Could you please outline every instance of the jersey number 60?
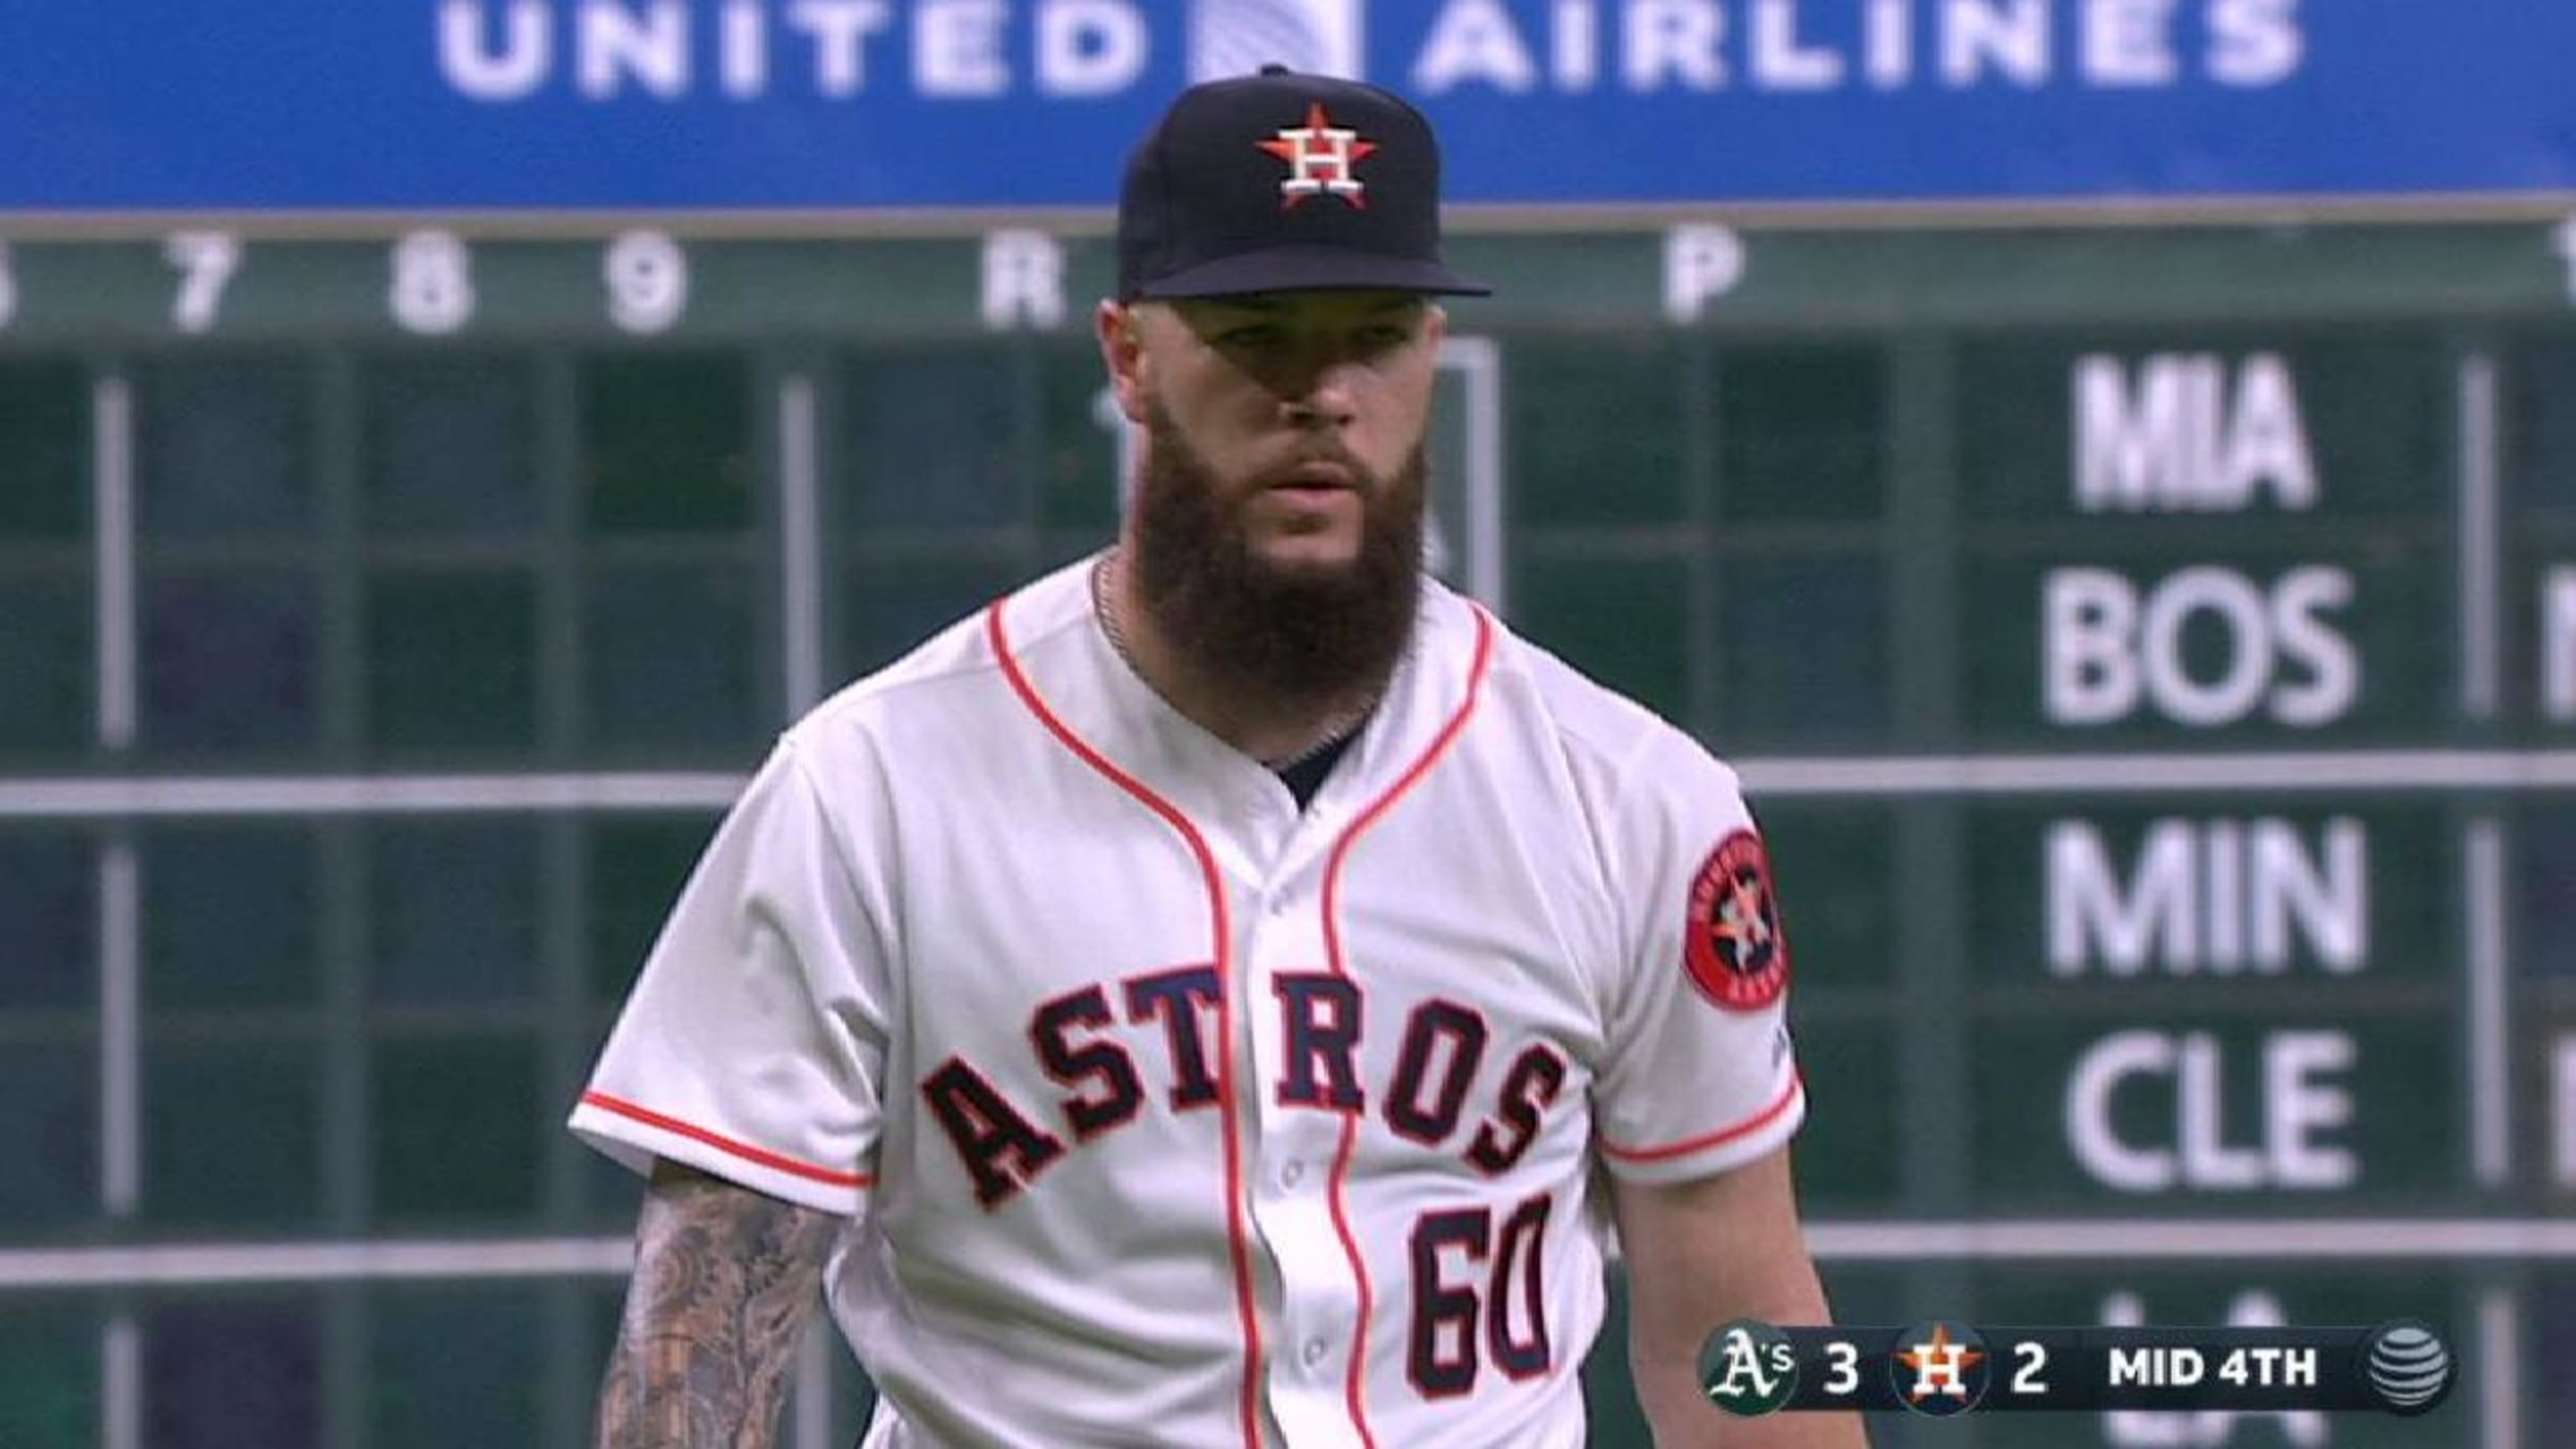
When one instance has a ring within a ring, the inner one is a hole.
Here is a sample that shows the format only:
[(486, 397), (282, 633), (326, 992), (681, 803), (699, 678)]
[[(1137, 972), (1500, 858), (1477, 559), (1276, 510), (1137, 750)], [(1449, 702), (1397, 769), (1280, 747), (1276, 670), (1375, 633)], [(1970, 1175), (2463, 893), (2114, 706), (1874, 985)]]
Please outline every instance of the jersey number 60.
[[(1493, 1209), (1483, 1207), (1427, 1213), (1419, 1217), (1410, 1242), (1412, 1304), (1407, 1375), (1424, 1398), (1451, 1398), (1473, 1392), (1480, 1367), (1480, 1342), (1497, 1368), (1514, 1381), (1538, 1377), (1548, 1369), (1551, 1357), (1542, 1272), (1542, 1247), (1552, 1201), (1544, 1192), (1520, 1203), (1495, 1230)], [(1471, 1276), (1462, 1284), (1443, 1279), (1444, 1255), (1452, 1249), (1470, 1265), (1491, 1263), (1481, 1291)]]

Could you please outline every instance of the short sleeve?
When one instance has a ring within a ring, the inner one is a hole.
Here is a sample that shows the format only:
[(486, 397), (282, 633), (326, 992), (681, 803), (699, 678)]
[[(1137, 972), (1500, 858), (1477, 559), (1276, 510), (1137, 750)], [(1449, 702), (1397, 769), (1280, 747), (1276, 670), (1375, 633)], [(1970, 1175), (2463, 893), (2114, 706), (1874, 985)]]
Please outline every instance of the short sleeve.
[(1635, 757), (1623, 763), (1604, 836), (1626, 944), (1605, 991), (1608, 1049), (1594, 1089), (1600, 1151), (1611, 1172), (1640, 1181), (1676, 1182), (1714, 1174), (1768, 1153), (1792, 1136), (1806, 1104), (1785, 1017), (1791, 954), (1767, 851), (1733, 773), (1686, 736), (1658, 723)]
[(568, 1125), (581, 1138), (639, 1173), (663, 1156), (790, 1202), (846, 1215), (859, 1210), (877, 1140), (889, 988), (887, 953), (869, 891), (791, 737), (771, 755), (726, 817), (692, 873), (631, 991)]

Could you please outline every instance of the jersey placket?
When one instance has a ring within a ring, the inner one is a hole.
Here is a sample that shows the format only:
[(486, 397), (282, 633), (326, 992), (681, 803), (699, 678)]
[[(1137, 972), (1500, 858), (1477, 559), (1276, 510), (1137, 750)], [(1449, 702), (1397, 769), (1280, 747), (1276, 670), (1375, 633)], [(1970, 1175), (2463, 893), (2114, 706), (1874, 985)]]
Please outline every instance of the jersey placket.
[(1270, 865), (1243, 914), (1238, 932), (1239, 994), (1249, 1069), (1244, 1076), (1249, 1211), (1278, 1291), (1277, 1302), (1263, 1305), (1269, 1341), (1264, 1388), (1273, 1419), (1289, 1446), (1361, 1444), (1348, 1393), (1350, 1362), (1360, 1325), (1361, 1270), (1336, 1205), (1346, 1186), (1336, 1181), (1345, 1135), (1368, 1105), (1356, 1038), (1361, 1029), (1359, 993), (1338, 983), (1329, 964), (1321, 912), (1321, 884), (1334, 824), (1320, 808), (1298, 819), (1284, 789), (1271, 788), (1252, 810), (1253, 834), (1278, 845), (1252, 854)]

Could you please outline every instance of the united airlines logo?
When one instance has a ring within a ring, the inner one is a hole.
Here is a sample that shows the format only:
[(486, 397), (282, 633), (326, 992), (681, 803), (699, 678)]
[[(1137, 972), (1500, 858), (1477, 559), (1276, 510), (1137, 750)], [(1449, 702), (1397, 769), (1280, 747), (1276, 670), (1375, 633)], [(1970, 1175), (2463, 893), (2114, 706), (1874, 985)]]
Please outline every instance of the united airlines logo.
[(449, 89), (474, 102), (505, 103), (551, 94), (587, 102), (860, 100), (886, 96), (940, 101), (1079, 100), (1119, 97), (1169, 77), (1175, 58), (1189, 81), (1244, 75), (1273, 62), (1306, 73), (1380, 79), (1424, 100), (1460, 93), (1529, 99), (1605, 94), (1694, 96), (2087, 89), (2129, 93), (2214, 83), (2235, 92), (2285, 85), (2300, 75), (2312, 46), (2295, 5), (2244, 0), (2172, 0), (2134, 12), (2088, 0), (2039, 0), (2011, 6), (1848, 4), (1846, 0), (1762, 0), (1739, 22), (1748, 0), (1552, 0), (1548, 5), (1459, 0), (1371, 6), (1364, 0), (760, 0), (415, 0), (434, 20), (438, 68)]
[(878, 0), (434, 0), (439, 74), (453, 91), (471, 101), (504, 104), (552, 94), (593, 102), (724, 100), (745, 103), (815, 99), (857, 101), (883, 96), (962, 101), (1099, 99), (1135, 91), (1157, 59), (1180, 53), (1191, 81), (1248, 74), (1272, 62), (1309, 74), (1362, 75), (1364, 16), (1361, 0), (1196, 0), (1184, 9), (1141, 0), (1015, 0), (972, 4)]

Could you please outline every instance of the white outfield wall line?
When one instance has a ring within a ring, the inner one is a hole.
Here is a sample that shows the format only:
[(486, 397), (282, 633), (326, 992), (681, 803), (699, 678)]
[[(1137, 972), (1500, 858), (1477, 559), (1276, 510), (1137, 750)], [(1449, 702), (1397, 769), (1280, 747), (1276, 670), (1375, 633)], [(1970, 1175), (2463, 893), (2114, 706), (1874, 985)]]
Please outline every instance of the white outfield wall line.
[(2480, 1294), (2477, 1310), (2479, 1399), (2484, 1407), (2482, 1449), (2519, 1449), (2523, 1445), (2521, 1401), (2517, 1390), (2522, 1353), (2513, 1302), (2507, 1289), (2491, 1288)]
[(2238, 1219), (2134, 1218), (1890, 1224), (1811, 1222), (1805, 1237), (1820, 1259), (1850, 1261), (1923, 1259), (2016, 1262), (2074, 1259), (2098, 1263), (2128, 1259), (2185, 1260), (2491, 1260), (2524, 1261), (2576, 1259), (2576, 1219), (2398, 1218), (2366, 1219)]
[(621, 1276), (632, 1266), (633, 1239), (620, 1237), (534, 1239), (286, 1242), (263, 1244), (170, 1244), (75, 1248), (0, 1250), (0, 1291), (309, 1284), (353, 1282)]
[(720, 809), (731, 803), (749, 778), (731, 771), (402, 775), (26, 778), (0, 779), (0, 818), (88, 818), (262, 816)]
[(825, 694), (821, 613), (823, 594), (821, 553), (820, 482), (817, 391), (812, 377), (800, 372), (787, 377), (779, 388), (777, 416), (780, 482), (780, 565), (784, 706), (788, 717), (799, 716), (820, 701)]
[[(2305, 1261), (2576, 1260), (2576, 1219), (2104, 1219), (1882, 1224), (1815, 1222), (1805, 1232), (1812, 1251), (1823, 1261), (1936, 1260), (1979, 1262), (2086, 1261)], [(290, 1242), (265, 1244), (172, 1244), (0, 1250), (0, 1292), (400, 1281), (619, 1276), (633, 1261), (632, 1238), (619, 1236), (526, 1239)]]
[[(2044, 794), (2058, 792), (2129, 794), (2208, 792), (2418, 791), (2576, 788), (2576, 749), (2509, 751), (2358, 751), (1828, 757), (1748, 756), (1734, 760), (1749, 792), (1770, 796)], [(729, 805), (748, 780), (737, 772), (645, 772), (215, 776), (25, 776), (0, 778), (0, 820), (567, 811), (719, 810)]]
[(2457, 555), (2459, 597), (2460, 697), (2464, 715), (2475, 721), (2493, 720), (2499, 708), (2503, 650), (2498, 606), (2501, 594), (2500, 476), (2498, 369), (2494, 356), (2480, 352), (2462, 359), (2458, 379), (2457, 413), (2459, 500)]
[(2467, 825), (2463, 865), (2468, 989), (2464, 1021), (2471, 1104), (2470, 1165), (2479, 1186), (2500, 1189), (2512, 1176), (2513, 1102), (2510, 1077), (2516, 1063), (2510, 1047), (2511, 965), (2506, 938), (2508, 915), (2503, 822), (2482, 816)]
[(110, 1319), (101, 1332), (100, 1449), (145, 1449), (144, 1430), (145, 1381), (142, 1333), (133, 1315), (121, 1312)]
[(1774, 795), (1902, 794), (2034, 794), (2064, 791), (2121, 793), (2458, 790), (2576, 787), (2576, 749), (2553, 750), (2341, 750), (2208, 753), (2020, 754), (1848, 758), (1747, 757), (1734, 761), (1749, 791)]

